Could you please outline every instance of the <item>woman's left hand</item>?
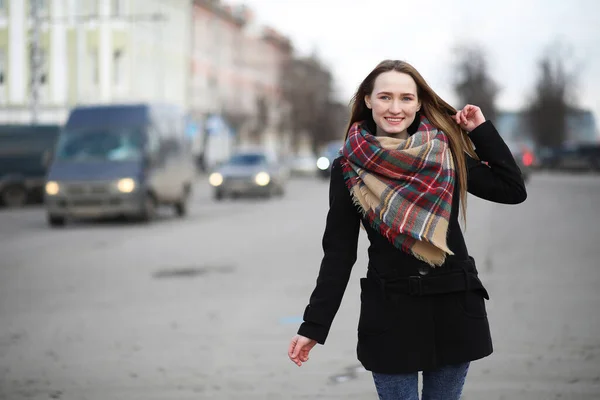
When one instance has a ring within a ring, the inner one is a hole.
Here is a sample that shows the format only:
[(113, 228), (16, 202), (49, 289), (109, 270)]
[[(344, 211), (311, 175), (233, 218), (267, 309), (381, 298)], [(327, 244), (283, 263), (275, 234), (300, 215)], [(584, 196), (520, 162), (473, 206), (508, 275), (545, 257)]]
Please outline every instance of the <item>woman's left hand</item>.
[(460, 127), (468, 132), (470, 132), (480, 125), (485, 122), (485, 118), (480, 108), (476, 106), (467, 104), (462, 110), (457, 111), (454, 117), (455, 121), (460, 125)]

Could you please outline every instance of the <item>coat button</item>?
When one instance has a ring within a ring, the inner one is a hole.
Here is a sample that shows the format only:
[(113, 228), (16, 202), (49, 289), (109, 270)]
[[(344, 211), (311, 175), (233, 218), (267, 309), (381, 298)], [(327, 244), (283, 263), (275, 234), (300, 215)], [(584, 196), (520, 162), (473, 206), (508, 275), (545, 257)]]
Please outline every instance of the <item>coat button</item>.
[(418, 266), (418, 270), (419, 274), (423, 276), (428, 274), (429, 273), (431, 268), (429, 265), (426, 264)]

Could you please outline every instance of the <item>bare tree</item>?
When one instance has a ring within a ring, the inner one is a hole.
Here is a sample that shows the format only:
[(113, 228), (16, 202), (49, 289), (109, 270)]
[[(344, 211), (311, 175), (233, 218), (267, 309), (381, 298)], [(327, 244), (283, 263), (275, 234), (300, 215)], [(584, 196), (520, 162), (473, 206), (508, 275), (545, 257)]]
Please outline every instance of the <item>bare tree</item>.
[(471, 46), (459, 47), (456, 50), (457, 58), (455, 69), (456, 73), (453, 87), (459, 99), (460, 107), (466, 104), (474, 104), (480, 107), (487, 119), (495, 120), (497, 115), (497, 110), (495, 104), (499, 88), (492, 78), (489, 71), (486, 55), (483, 49), (476, 45)]
[(566, 138), (566, 121), (570, 110), (575, 101), (574, 83), (575, 79), (575, 72), (567, 73), (566, 61), (569, 57), (569, 48), (559, 44), (548, 47), (538, 63), (538, 75), (534, 91), (526, 111), (526, 121), (536, 144), (545, 147), (551, 147), (560, 146)]
[(313, 148), (326, 141), (331, 132), (332, 104), (332, 90), (333, 80), (330, 71), (315, 57), (315, 56), (304, 58), (292, 58), (282, 67), (281, 82), (283, 98), (289, 105), (289, 122), (293, 134), (292, 141), (293, 150), (297, 150), (300, 135), (305, 133), (309, 135)]
[(256, 115), (254, 123), (252, 128), (250, 131), (250, 139), (255, 143), (260, 142), (262, 135), (268, 127), (269, 121), (269, 109), (266, 97), (262, 95), (258, 95), (256, 99)]
[(319, 125), (312, 130), (317, 134), (313, 137), (312, 144), (312, 148), (314, 152), (317, 152), (321, 146), (331, 141), (338, 140), (342, 140), (345, 134), (345, 129), (348, 123), (350, 115), (350, 107), (339, 102), (330, 101), (323, 110), (323, 114), (317, 119), (315, 119), (315, 123)]

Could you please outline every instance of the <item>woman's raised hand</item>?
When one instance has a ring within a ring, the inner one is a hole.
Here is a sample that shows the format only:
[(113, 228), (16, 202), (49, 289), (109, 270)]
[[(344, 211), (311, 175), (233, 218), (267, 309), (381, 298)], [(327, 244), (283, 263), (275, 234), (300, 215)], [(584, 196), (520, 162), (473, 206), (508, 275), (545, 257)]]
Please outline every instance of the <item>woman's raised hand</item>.
[(468, 132), (470, 132), (484, 122), (485, 122), (485, 118), (480, 108), (477, 106), (467, 104), (463, 109), (458, 111), (453, 117), (457, 123), (460, 127)]

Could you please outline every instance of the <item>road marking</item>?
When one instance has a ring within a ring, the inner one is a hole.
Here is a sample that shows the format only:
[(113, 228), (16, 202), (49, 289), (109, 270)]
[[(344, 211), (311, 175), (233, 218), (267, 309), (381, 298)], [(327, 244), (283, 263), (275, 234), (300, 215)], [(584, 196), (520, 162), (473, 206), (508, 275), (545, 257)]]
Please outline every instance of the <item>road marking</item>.
[(303, 320), (302, 316), (287, 316), (279, 319), (279, 323), (284, 325), (291, 324), (299, 324), (303, 322)]

